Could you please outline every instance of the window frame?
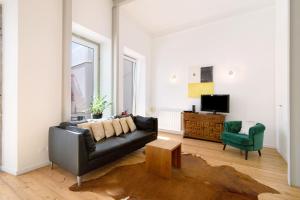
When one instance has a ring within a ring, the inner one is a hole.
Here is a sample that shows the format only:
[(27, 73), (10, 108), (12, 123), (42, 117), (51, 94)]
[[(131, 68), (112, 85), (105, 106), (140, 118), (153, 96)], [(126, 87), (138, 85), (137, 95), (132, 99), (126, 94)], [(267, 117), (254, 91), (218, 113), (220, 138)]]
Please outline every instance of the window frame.
[[(93, 85), (94, 89), (93, 94), (93, 98), (100, 95), (100, 44), (91, 40), (88, 39), (75, 34), (72, 34), (72, 44), (74, 41), (74, 43), (93, 49), (94, 52), (93, 57), (93, 61), (94, 69), (93, 67), (94, 73), (94, 81)], [(88, 112), (90, 111), (83, 113), (71, 113), (71, 117), (76, 116), (80, 116), (78, 115), (83, 114), (87, 115), (92, 113)], [(72, 70), (73, 65), (69, 68)], [(71, 52), (71, 60), (73, 55)]]
[[(137, 100), (136, 94), (137, 96), (137, 59), (130, 56), (126, 54), (124, 54), (123, 57), (123, 61), (125, 60), (129, 61), (133, 63), (133, 71), (132, 69), (133, 73), (132, 75), (133, 79), (133, 83), (132, 87), (133, 91), (132, 106), (132, 114), (135, 114), (136, 112), (136, 106), (137, 108), (136, 104)], [(123, 100), (124, 98), (124, 90), (123, 92)]]

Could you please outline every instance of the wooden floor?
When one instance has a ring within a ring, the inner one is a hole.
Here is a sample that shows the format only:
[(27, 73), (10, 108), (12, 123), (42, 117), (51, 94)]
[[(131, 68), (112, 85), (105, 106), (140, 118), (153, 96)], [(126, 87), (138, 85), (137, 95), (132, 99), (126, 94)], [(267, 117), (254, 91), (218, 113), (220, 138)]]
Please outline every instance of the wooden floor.
[[(267, 194), (261, 194), (258, 199), (283, 200), (281, 199), (291, 200), (296, 199), (300, 200), (300, 189), (287, 186), (287, 166), (285, 162), (275, 150), (266, 148), (262, 152), (262, 157), (258, 156), (257, 152), (253, 152), (249, 153), (248, 161), (244, 160), (244, 155), (241, 155), (240, 151), (229, 147), (223, 152), (222, 145), (218, 143), (208, 142), (199, 140), (185, 139), (178, 135), (164, 133), (160, 133), (159, 136), (164, 139), (168, 139), (182, 141), (182, 151), (188, 153), (201, 155), (210, 165), (218, 166), (219, 165), (229, 165), (241, 172), (249, 175), (262, 183), (274, 188), (282, 194), (277, 195)], [(0, 172), (0, 200), (35, 200), (39, 199), (56, 200), (83, 200), (112, 199), (90, 192), (72, 192), (67, 189), (76, 182), (76, 177), (56, 166), (53, 171), (48, 166), (17, 177)], [(100, 176), (116, 166), (120, 165), (131, 164), (144, 161), (143, 148), (103, 168), (94, 171), (83, 177), (86, 180)]]

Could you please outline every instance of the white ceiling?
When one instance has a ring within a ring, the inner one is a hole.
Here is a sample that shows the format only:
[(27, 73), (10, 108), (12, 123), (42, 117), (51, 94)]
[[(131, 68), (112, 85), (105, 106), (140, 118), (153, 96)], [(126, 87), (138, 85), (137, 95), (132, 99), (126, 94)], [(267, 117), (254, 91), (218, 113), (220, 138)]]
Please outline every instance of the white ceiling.
[(163, 35), (172, 32), (182, 30), (196, 26), (230, 16), (235, 15), (265, 7), (275, 4), (275, 0), (133, 0), (126, 4), (121, 8), (140, 25), (142, 26), (153, 35)]

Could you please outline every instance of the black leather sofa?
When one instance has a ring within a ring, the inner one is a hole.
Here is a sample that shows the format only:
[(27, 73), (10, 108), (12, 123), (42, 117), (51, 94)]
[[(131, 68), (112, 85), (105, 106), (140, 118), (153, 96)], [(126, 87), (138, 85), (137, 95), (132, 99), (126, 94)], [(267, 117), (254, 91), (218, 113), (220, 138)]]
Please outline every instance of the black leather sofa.
[(53, 168), (53, 163), (77, 176), (77, 183), (79, 187), (81, 183), (81, 176), (91, 171), (134, 151), (145, 146), (145, 144), (157, 139), (158, 127), (156, 118), (149, 118), (139, 117), (138, 119), (134, 116), (134, 120), (138, 129), (131, 133), (124, 134), (101, 140), (97, 143), (94, 142), (87, 129), (81, 129), (72, 124), (56, 126), (49, 129), (49, 159)]

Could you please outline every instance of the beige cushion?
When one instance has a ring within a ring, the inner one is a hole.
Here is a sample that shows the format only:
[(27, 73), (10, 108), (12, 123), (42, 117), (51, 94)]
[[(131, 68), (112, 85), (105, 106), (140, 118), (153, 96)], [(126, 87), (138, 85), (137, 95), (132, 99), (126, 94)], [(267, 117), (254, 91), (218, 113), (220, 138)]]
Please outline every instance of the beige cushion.
[(120, 119), (113, 119), (112, 122), (115, 132), (117, 136), (121, 135), (123, 132), (120, 122)]
[(106, 120), (102, 122), (104, 127), (106, 138), (107, 138), (111, 137), (115, 135), (115, 131), (112, 124), (112, 120)]
[(123, 131), (124, 134), (125, 132), (125, 134), (129, 132), (129, 126), (128, 126), (126, 118), (121, 118), (120, 121), (121, 126)]
[(102, 122), (95, 122), (97, 123), (93, 123), (91, 126), (93, 133), (94, 138), (96, 141), (100, 141), (102, 139), (106, 137), (104, 128)]
[(129, 116), (130, 117), (126, 117), (126, 121), (129, 127), (131, 132), (135, 131), (136, 129), (136, 125), (134, 123), (133, 119)]
[(77, 125), (78, 128), (87, 129), (89, 130), (91, 135), (94, 137), (93, 134), (92, 128), (91, 127), (93, 123), (94, 122), (85, 122), (87, 123), (82, 123)]

